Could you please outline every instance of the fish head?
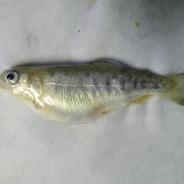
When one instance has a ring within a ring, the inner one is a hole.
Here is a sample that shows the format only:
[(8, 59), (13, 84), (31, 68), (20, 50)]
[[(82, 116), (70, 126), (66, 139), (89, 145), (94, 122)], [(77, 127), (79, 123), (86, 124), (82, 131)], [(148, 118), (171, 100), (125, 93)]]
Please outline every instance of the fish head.
[(15, 67), (13, 68), (12, 68), (3, 72), (0, 76), (0, 89), (14, 96), (21, 98), (21, 100), (25, 101), (26, 102), (34, 100), (36, 94), (37, 96), (40, 89), (39, 82), (36, 77), (37, 77), (32, 69), (24, 67)]

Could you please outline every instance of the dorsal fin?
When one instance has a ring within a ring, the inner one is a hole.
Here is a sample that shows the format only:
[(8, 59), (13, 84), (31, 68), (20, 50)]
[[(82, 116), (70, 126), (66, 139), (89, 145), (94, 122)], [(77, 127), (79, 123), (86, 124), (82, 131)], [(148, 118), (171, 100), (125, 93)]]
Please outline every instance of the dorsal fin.
[(106, 67), (117, 68), (115, 67), (122, 68), (134, 68), (129, 65), (117, 60), (105, 58), (101, 58), (103, 59), (97, 59), (93, 61), (90, 62), (91, 65), (96, 66), (102, 67)]

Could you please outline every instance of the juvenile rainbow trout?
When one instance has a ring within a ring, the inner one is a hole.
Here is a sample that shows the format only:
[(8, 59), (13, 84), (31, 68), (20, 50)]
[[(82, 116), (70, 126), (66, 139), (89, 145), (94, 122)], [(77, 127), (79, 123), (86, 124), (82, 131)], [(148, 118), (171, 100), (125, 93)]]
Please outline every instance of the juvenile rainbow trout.
[(149, 97), (153, 95), (159, 95), (167, 97), (175, 101), (180, 104), (184, 105), (184, 74), (161, 76), (148, 71), (135, 69), (110, 62), (102, 61), (97, 61), (93, 62), (80, 64), (68, 64), (48, 66), (20, 66), (14, 67), (2, 73), (0, 77), (0, 86), (3, 91), (6, 91), (22, 100), (24, 102), (32, 107), (40, 114), (54, 121), (62, 123), (76, 123), (87, 122), (100, 116), (116, 110), (133, 103), (142, 103)]

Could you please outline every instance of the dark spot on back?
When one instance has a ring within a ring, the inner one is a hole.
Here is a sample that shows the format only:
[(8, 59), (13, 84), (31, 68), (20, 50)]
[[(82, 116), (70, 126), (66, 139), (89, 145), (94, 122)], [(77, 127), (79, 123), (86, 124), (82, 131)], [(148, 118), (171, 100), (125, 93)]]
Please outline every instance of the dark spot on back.
[(120, 90), (125, 90), (125, 80), (124, 79), (120, 79)]
[(94, 78), (91, 80), (93, 81), (93, 85), (96, 86), (98, 85), (98, 83), (96, 79)]
[(159, 85), (156, 83), (153, 84), (153, 89), (159, 89)]
[(109, 76), (106, 81), (106, 85), (109, 86), (111, 85), (111, 78)]
[(52, 77), (56, 76), (55, 75), (53, 71), (49, 71), (49, 75)]
[(146, 87), (146, 81), (144, 80), (143, 79), (140, 83), (140, 87), (143, 89), (147, 88)]
[(137, 89), (137, 85), (138, 81), (137, 79), (134, 79), (133, 83), (133, 87), (136, 89)]
[(110, 78), (112, 77), (108, 77), (105, 84), (106, 86), (107, 93), (108, 91), (110, 94), (111, 90), (111, 80), (114, 80)]
[(150, 79), (154, 77), (153, 73), (149, 72), (146, 72), (145, 75), (146, 77), (150, 78)]
[(132, 80), (133, 76), (130, 74), (129, 73), (128, 78), (129, 81)]

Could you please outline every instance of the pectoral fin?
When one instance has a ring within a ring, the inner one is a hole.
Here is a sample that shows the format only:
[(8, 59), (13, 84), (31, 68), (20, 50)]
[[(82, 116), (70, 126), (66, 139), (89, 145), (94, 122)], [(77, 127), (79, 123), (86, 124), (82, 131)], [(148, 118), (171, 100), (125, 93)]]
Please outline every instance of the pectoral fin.
[(113, 111), (114, 111), (114, 109), (106, 107), (97, 107), (99, 108), (95, 108), (93, 112), (91, 114), (91, 118), (94, 119), (95, 119), (102, 116), (107, 114)]

